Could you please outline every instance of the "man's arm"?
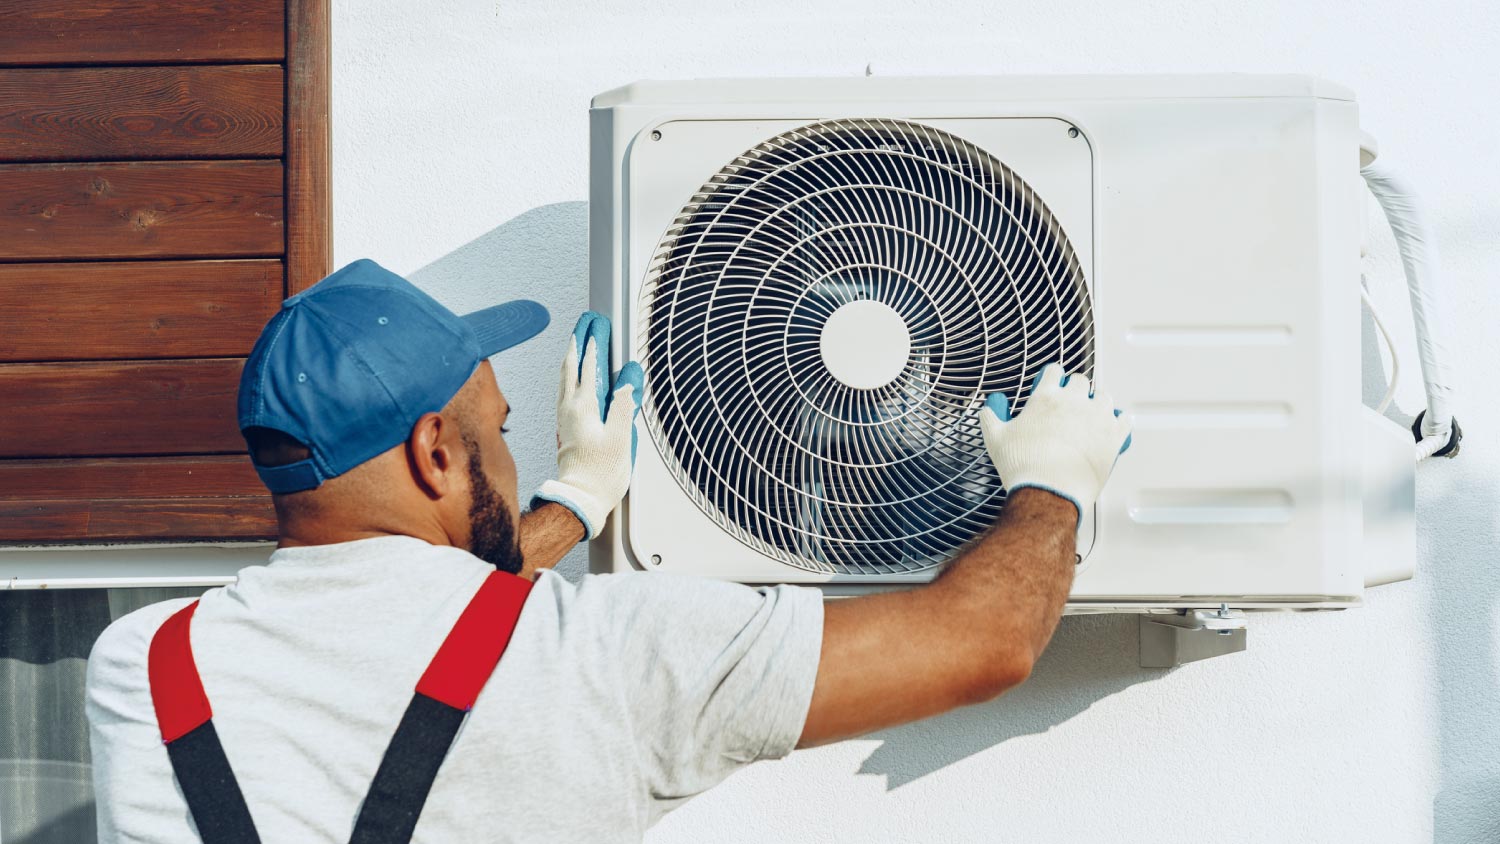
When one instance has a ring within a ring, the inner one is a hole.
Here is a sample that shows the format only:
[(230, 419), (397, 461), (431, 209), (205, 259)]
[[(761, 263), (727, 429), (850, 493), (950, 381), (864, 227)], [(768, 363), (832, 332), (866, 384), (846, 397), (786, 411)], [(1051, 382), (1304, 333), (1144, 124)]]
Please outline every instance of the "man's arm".
[(524, 562), (522, 575), (533, 579), (537, 570), (554, 566), (578, 540), (595, 538), (628, 489), (634, 462), (636, 436), (633, 425), (642, 402), (643, 370), (634, 360), (623, 365), (610, 390), (608, 358), (611, 327), (607, 317), (586, 311), (575, 326), (562, 365), (557, 404), (559, 477), (544, 482), (533, 496), (531, 511), (523, 516), (518, 531)]
[(544, 502), (521, 516), (519, 528), (519, 540), (524, 562), (520, 576), (534, 580), (537, 570), (544, 568), (552, 568), (585, 536), (582, 522), (564, 506), (553, 502)]
[(987, 450), (1010, 494), (997, 525), (962, 552), (933, 584), (915, 590), (830, 602), (825, 610), (822, 650), (811, 702), (798, 746), (811, 746), (934, 715), (959, 706), (989, 700), (1025, 680), (1055, 629), (1072, 582), (1077, 528), (1085, 507), (1096, 499), (1117, 458), (1129, 445), (1129, 426), (1105, 394), (1092, 392), (1085, 378), (1071, 379), (1053, 364), (1041, 372), (1024, 412), (1012, 420), (1005, 396), (991, 396), (980, 416)]
[(935, 715), (960, 706), (989, 700), (1024, 681), (1054, 630), (1073, 579), (1076, 509), (1067, 500), (1037, 489), (1021, 489), (1011, 496), (997, 525), (960, 554), (931, 586), (910, 591), (831, 601), (826, 605), (822, 655), (811, 704), (799, 746), (816, 745)]

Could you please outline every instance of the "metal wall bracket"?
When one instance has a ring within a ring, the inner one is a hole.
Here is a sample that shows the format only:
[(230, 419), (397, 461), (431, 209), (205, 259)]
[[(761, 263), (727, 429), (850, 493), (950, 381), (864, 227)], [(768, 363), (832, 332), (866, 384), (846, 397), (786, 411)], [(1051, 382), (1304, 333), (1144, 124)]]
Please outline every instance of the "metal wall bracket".
[(1170, 615), (1141, 615), (1139, 622), (1140, 666), (1150, 668), (1171, 668), (1190, 662), (1246, 650), (1247, 633), (1245, 612), (1222, 605), (1218, 610), (1189, 610)]

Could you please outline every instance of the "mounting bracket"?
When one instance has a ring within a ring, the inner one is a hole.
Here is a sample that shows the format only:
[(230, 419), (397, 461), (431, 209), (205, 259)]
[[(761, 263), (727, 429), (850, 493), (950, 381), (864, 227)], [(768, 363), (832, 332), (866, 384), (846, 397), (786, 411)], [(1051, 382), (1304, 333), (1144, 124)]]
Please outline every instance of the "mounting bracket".
[(1247, 647), (1247, 630), (1245, 612), (1231, 609), (1222, 603), (1218, 610), (1187, 610), (1171, 615), (1142, 615), (1139, 619), (1140, 666), (1151, 668), (1172, 668), (1186, 663), (1242, 651)]

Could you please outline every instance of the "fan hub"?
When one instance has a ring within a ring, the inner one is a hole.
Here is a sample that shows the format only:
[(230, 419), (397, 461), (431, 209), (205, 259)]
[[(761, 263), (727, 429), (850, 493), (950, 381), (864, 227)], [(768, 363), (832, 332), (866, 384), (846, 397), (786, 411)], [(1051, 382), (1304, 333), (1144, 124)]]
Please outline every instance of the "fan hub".
[(836, 309), (823, 326), (820, 337), (820, 352), (824, 364), (837, 380), (852, 389), (871, 390), (885, 386), (895, 380), (906, 367), (911, 348), (911, 334), (906, 322), (896, 310), (882, 302), (867, 299), (849, 302)]

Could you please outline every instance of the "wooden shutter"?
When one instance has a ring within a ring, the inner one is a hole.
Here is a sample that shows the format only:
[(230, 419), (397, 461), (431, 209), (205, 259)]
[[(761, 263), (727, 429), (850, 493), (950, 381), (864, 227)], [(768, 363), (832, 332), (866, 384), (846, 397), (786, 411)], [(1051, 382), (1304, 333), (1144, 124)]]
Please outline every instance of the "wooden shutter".
[(235, 423), (236, 380), (256, 335), (284, 298), (330, 272), (328, 142), (329, 0), (10, 0), (0, 5), (0, 543), (271, 538), (276, 530), (268, 498), (251, 469)]

